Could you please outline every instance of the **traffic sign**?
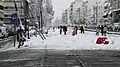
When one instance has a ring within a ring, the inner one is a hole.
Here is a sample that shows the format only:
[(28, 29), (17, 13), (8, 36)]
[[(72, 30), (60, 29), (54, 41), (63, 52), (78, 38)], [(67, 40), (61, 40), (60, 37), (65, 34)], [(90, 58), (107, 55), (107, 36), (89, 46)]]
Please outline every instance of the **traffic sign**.
[(16, 25), (19, 25), (18, 21), (18, 17), (17, 13), (14, 13), (11, 15), (12, 19), (12, 23)]

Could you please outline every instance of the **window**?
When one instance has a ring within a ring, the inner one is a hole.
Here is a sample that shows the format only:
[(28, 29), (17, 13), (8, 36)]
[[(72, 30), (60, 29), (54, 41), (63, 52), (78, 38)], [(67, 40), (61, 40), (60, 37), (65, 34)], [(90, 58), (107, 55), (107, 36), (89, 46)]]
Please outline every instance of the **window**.
[(0, 20), (3, 21), (3, 19), (4, 18), (0, 17)]
[(106, 7), (103, 8), (108, 9), (107, 5)]
[(4, 7), (6, 9), (14, 9), (14, 7), (6, 7), (8, 6)]
[(1, 28), (0, 30), (0, 34), (2, 32)]
[(4, 8), (1, 4), (0, 6), (0, 10), (3, 10)]
[(4, 17), (11, 17), (11, 15), (4, 15)]
[(7, 5), (6, 7), (3, 8), (8, 9)]

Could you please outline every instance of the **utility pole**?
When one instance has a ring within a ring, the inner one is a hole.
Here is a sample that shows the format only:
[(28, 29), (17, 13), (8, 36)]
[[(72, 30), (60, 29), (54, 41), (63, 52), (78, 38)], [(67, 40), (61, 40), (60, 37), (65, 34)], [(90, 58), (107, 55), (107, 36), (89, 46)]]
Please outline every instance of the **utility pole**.
[(86, 2), (86, 25), (88, 22), (88, 6)]
[[(16, 23), (14, 23), (14, 33), (15, 31), (14, 40), (14, 46), (15, 48), (16, 40)], [(14, 0), (14, 4), (16, 12), (17, 16), (18, 15), (17, 10), (18, 12), (16, 1)], [(17, 20), (17, 22), (18, 22), (18, 21)]]

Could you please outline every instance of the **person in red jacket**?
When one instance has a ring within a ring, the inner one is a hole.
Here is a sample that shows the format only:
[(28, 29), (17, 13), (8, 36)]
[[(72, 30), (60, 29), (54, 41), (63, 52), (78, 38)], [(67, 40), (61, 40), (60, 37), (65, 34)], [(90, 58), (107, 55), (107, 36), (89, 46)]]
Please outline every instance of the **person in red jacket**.
[(72, 36), (77, 35), (77, 26), (75, 26), (73, 32), (72, 31)]

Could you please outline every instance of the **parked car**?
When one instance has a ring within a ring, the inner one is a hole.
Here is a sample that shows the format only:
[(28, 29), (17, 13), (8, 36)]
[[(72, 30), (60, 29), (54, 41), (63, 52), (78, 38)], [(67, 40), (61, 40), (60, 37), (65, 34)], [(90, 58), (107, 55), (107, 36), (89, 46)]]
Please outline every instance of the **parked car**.
[(7, 28), (2, 26), (0, 28), (0, 38), (2, 38), (3, 39), (8, 37), (8, 35)]
[(14, 36), (15, 34), (15, 32), (9, 30), (8, 32), (8, 36)]

